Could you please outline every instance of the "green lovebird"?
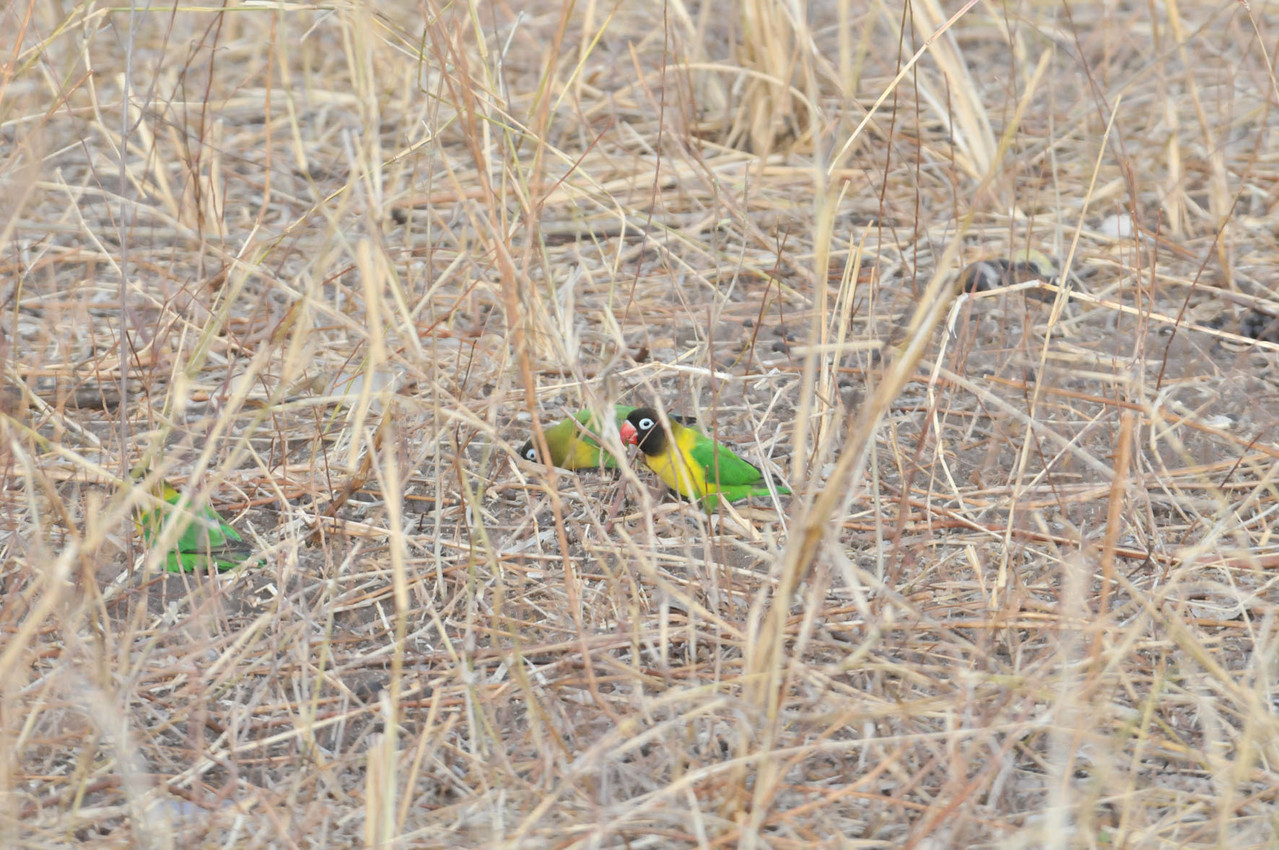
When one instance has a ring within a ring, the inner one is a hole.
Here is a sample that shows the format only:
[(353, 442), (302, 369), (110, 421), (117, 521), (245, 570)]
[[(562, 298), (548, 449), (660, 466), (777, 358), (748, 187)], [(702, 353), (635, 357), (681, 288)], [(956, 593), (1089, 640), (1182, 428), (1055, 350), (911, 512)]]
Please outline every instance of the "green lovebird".
[[(583, 469), (616, 468), (616, 459), (606, 452), (602, 452), (598, 438), (600, 431), (593, 413), (587, 408), (543, 431), (549, 450), (552, 465), (571, 470)], [(526, 460), (535, 461), (539, 460), (537, 449), (532, 438), (519, 448), (519, 455)], [(619, 426), (635, 408), (631, 406), (615, 405), (615, 417)]]
[[(646, 465), (670, 488), (686, 498), (699, 500), (705, 509), (712, 510), (721, 498), (734, 502), (754, 496), (767, 496), (771, 493), (764, 483), (761, 470), (695, 428), (688, 427), (672, 417), (667, 431), (663, 426), (656, 411), (650, 408), (640, 408), (630, 412), (620, 428), (622, 442), (640, 447)], [(790, 494), (789, 488), (776, 487), (778, 494)]]
[[(181, 513), (175, 508), (181, 497), (180, 492), (167, 482), (160, 481), (151, 493), (166, 504), (140, 511), (136, 521), (138, 529), (146, 542), (158, 541), (168, 528), (175, 523), (183, 523), (182, 530), (171, 551), (166, 553), (165, 570), (172, 572), (208, 572), (211, 565), (219, 571), (226, 571), (238, 566), (248, 558), (253, 550), (218, 512), (208, 505), (197, 508), (189, 503)], [(135, 469), (134, 480), (140, 480), (145, 473)]]

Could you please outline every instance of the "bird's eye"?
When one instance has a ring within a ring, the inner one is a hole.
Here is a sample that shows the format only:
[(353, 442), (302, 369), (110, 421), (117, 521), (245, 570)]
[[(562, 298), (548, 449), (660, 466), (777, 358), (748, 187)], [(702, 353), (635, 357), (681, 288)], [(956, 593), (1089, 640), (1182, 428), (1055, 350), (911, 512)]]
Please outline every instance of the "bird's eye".
[(524, 453), (525, 459), (532, 461), (536, 460), (537, 456), (536, 447), (529, 447)]
[(645, 417), (640, 419), (638, 424), (641, 431), (648, 431), (655, 427), (656, 423), (652, 418)]

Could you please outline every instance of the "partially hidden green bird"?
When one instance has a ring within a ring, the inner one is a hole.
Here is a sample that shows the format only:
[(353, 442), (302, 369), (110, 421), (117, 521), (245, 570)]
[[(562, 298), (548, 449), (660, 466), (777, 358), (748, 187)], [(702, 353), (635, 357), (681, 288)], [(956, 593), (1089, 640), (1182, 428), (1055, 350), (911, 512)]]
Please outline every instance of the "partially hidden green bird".
[[(180, 573), (209, 572), (210, 566), (220, 571), (228, 571), (240, 565), (251, 555), (252, 549), (218, 512), (208, 505), (196, 506), (189, 504), (180, 512), (177, 507), (181, 499), (181, 493), (167, 481), (159, 480), (151, 490), (152, 495), (165, 503), (139, 511), (136, 522), (139, 532), (148, 544), (159, 541), (172, 524), (182, 523), (182, 529), (171, 551), (166, 552), (164, 564), (167, 571)], [(146, 477), (145, 469), (135, 468), (131, 474), (136, 482)]]
[[(1055, 259), (1033, 248), (1028, 248), (1017, 256), (1009, 257), (992, 256), (975, 261), (962, 269), (955, 282), (956, 291), (972, 293), (983, 292), (1036, 280), (1057, 284), (1062, 283), (1061, 272)], [(1052, 293), (1047, 293), (1046, 300), (1053, 300)], [(1041, 293), (1037, 297), (1043, 300), (1045, 294)]]
[[(552, 426), (543, 430), (549, 451), (551, 464), (557, 467), (573, 470), (606, 468), (613, 469), (617, 466), (616, 459), (610, 454), (601, 450), (599, 439), (601, 430), (591, 409), (584, 409)], [(538, 452), (534, 440), (530, 438), (519, 449), (520, 456), (526, 460), (539, 461)], [(632, 406), (615, 405), (615, 416), (619, 428), (630, 413), (636, 409)]]
[[(668, 431), (663, 425), (657, 412), (650, 408), (639, 408), (630, 412), (620, 427), (622, 442), (640, 447), (646, 465), (670, 488), (686, 498), (698, 500), (708, 512), (718, 505), (720, 498), (734, 502), (751, 497), (771, 495), (760, 469), (695, 428), (687, 427), (675, 418), (670, 418)], [(789, 488), (779, 486), (774, 489), (779, 494), (790, 494)]]

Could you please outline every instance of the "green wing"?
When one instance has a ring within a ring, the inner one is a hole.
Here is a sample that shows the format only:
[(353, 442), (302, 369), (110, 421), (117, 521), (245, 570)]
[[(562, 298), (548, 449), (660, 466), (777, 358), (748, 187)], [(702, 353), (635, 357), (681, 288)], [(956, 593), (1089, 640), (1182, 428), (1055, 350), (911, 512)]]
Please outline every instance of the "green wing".
[(241, 536), (211, 507), (205, 506), (196, 514), (195, 518), (179, 538), (178, 547), (181, 551), (191, 551), (200, 552), (224, 549), (242, 541)]
[(762, 472), (752, 464), (737, 455), (726, 447), (717, 443), (711, 438), (697, 431), (685, 428), (679, 442), (686, 440), (689, 433), (695, 436), (687, 451), (688, 456), (705, 470), (708, 483), (716, 483), (722, 488), (734, 488), (753, 484), (762, 480)]

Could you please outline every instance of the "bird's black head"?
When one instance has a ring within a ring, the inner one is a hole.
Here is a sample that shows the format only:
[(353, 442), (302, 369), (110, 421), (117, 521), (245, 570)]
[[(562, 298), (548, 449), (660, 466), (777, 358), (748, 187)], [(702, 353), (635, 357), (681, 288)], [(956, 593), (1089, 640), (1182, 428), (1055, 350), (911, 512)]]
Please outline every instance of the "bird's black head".
[(519, 456), (523, 459), (535, 462), (538, 461), (537, 450), (532, 439), (525, 442), (518, 450)]
[(630, 427), (623, 429), (623, 441), (636, 445), (648, 456), (660, 454), (665, 450), (668, 437), (666, 431), (662, 426), (657, 411), (650, 408), (638, 408), (628, 415), (626, 423)]

